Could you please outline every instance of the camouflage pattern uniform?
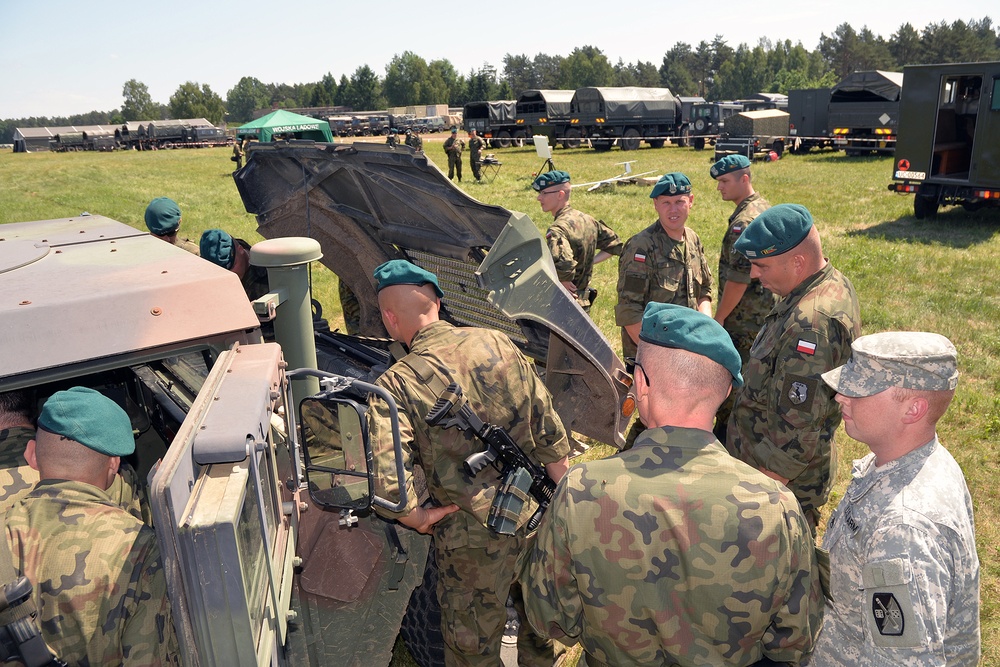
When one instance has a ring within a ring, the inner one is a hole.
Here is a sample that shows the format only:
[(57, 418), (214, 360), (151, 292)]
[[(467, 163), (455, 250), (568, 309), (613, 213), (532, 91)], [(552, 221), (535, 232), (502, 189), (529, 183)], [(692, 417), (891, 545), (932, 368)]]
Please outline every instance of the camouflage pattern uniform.
[(417, 132), (414, 131), (407, 135), (406, 144), (411, 147), (417, 151), (423, 151), (423, 141)]
[(616, 233), (609, 226), (587, 214), (572, 208), (568, 203), (556, 215), (552, 224), (546, 232), (546, 238), (560, 281), (571, 281), (576, 287), (577, 301), (588, 312), (591, 304), (588, 289), (593, 270), (595, 256), (598, 250), (621, 256), (623, 245)]
[(178, 236), (175, 243), (176, 246), (181, 248), (186, 251), (200, 257), (200, 246), (197, 242), (188, 238), (182, 238)]
[(104, 491), (83, 482), (44, 479), (6, 514), (6, 535), (16, 569), (34, 583), (34, 595), (42, 637), (59, 658), (70, 664), (109, 665), (178, 665), (178, 650), (158, 547), (154, 531), (116, 505)]
[[(720, 301), (727, 281), (748, 285), (746, 292), (724, 321), (723, 326), (730, 335), (745, 366), (749, 358), (749, 350), (764, 320), (777, 300), (774, 294), (762, 286), (759, 280), (750, 278), (751, 263), (745, 256), (734, 249), (734, 244), (748, 224), (771, 205), (761, 195), (755, 192), (739, 203), (729, 219), (729, 226), (722, 242), (719, 263), (718, 293)], [(737, 393), (733, 391), (720, 407), (716, 418), (719, 425), (726, 425)]]
[(390, 132), (386, 137), (386, 141), (385, 143), (391, 147), (395, 148), (398, 144), (398, 138), (396, 133)]
[[(482, 443), (459, 429), (430, 428), (424, 420), (443, 388), (451, 381), (459, 382), (474, 412), (486, 421), (507, 429), (516, 443), (539, 465), (557, 462), (569, 453), (567, 434), (554, 409), (551, 398), (527, 360), (502, 333), (478, 328), (457, 328), (442, 320), (423, 327), (411, 341), (410, 352), (376, 381), (397, 400), (406, 479), (396, 479), (387, 408), (379, 401), (374, 401), (368, 414), (375, 457), (375, 492), (388, 499), (398, 498), (401, 483), (407, 489), (408, 504), (398, 515), (376, 507), (378, 512), (390, 519), (414, 511), (418, 503), (414, 488), (414, 467), (419, 466), (425, 474), (431, 499), (440, 505), (457, 504), (462, 510), (446, 516), (433, 527), (434, 546), (440, 573), (438, 588), (447, 665), (497, 665), (506, 617), (506, 600), (516, 577), (516, 559), (526, 543), (522, 530), (514, 538), (495, 535), (484, 526), (500, 481), (490, 466), (473, 478), (464, 473), (463, 462), (471, 454), (483, 449)], [(533, 646), (527, 632), (523, 632), (518, 644), (520, 665), (551, 665), (554, 659), (551, 648), (542, 656)], [(534, 508), (526, 506), (525, 521)]]
[(457, 138), (457, 134), (452, 134), (444, 143), (444, 150), (448, 157), (448, 177), (451, 181), (457, 171), (458, 181), (461, 182), (462, 178), (462, 165), (461, 156), (465, 146), (464, 140)]
[[(619, 262), (618, 303), (615, 310), (616, 322), (621, 327), (641, 321), (646, 303), (654, 302), (684, 305), (696, 309), (700, 298), (713, 298), (712, 275), (699, 237), (691, 228), (685, 227), (683, 241), (673, 241), (658, 221), (631, 238), (625, 245)], [(638, 348), (623, 328), (621, 332), (624, 357), (635, 357)]]
[(482, 151), (486, 145), (486, 143), (483, 138), (478, 135), (469, 139), (468, 145), (470, 153), (470, 163), (474, 177), (477, 181), (481, 181), (481, 169)]
[(779, 483), (729, 456), (710, 432), (670, 426), (645, 430), (632, 449), (605, 459), (574, 465), (561, 482), (541, 523), (522, 578), (527, 616), (538, 632), (557, 639), (565, 635), (579, 639), (587, 655), (588, 665), (606, 663), (616, 667), (682, 665), (748, 665), (766, 656), (777, 661), (797, 662), (811, 651), (821, 624), (822, 598), (812, 536), (795, 497)]
[(835, 432), (841, 421), (841, 413), (833, 392), (820, 378), (820, 374), (846, 363), (851, 355), (851, 343), (861, 334), (861, 319), (857, 296), (851, 281), (828, 262), (823, 269), (806, 279), (775, 305), (766, 319), (752, 347), (744, 375), (746, 383), (738, 392), (728, 425), (727, 448), (732, 454), (756, 468), (768, 469), (789, 480), (787, 485), (795, 494), (814, 529), (819, 519), (819, 509), (827, 502), (836, 466)]
[(28, 427), (15, 426), (7, 429), (0, 429), (0, 514), (4, 513), (31, 490), (40, 478), (38, 472), (29, 466), (24, 456), (25, 449), (29, 440), (34, 439), (35, 435), (35, 429)]
[(343, 280), (338, 280), (339, 298), (346, 330), (348, 334), (355, 335), (360, 334), (361, 311), (360, 307), (360, 303), (355, 294), (350, 289)]
[(979, 588), (979, 562), (976, 549), (972, 502), (962, 471), (950, 453), (936, 439), (883, 466), (876, 466), (874, 453), (854, 462), (853, 479), (831, 519), (824, 537), (824, 547), (830, 551), (832, 602), (827, 603), (823, 632), (817, 644), (811, 666), (838, 665), (860, 667), (871, 665), (977, 665), (980, 657)]

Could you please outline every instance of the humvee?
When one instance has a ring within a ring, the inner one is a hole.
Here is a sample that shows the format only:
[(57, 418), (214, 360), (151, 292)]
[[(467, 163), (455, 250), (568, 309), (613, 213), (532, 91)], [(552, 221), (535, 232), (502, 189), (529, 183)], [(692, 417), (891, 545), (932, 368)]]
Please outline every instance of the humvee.
[[(372, 491), (365, 409), (370, 400), (392, 400), (370, 384), (392, 361), (378, 318), (370, 274), (380, 257), (404, 257), (438, 273), (446, 293), (442, 316), (456, 323), (500, 326), (538, 361), (568, 429), (620, 446), (627, 421), (620, 408), (630, 380), (608, 342), (559, 284), (543, 239), (528, 217), (478, 203), (451, 186), (442, 173), (413, 151), (395, 158), (380, 145), (350, 146), (291, 142), (258, 150), (235, 178), (249, 210), (256, 213), (266, 240), (252, 247), (252, 262), (268, 268), (271, 292), (251, 305), (235, 275), (143, 232), (100, 216), (0, 225), (0, 275), (8, 298), (0, 306), (0, 336), (5, 354), (0, 371), (0, 391), (32, 388), (40, 404), (53, 392), (75, 385), (93, 386), (118, 402), (131, 417), (137, 443), (133, 464), (147, 482), (153, 522), (161, 548), (175, 625), (184, 665), (386, 665), (401, 626), (419, 663), (432, 665), (439, 647), (427, 583), (434, 574), (426, 565), (430, 539), (378, 518), (372, 506), (400, 507), (403, 498), (377, 498)], [(336, 267), (361, 300), (366, 338), (344, 336), (312, 319), (307, 266), (317, 260)], [(273, 319), (277, 344), (262, 341), (260, 322)], [(319, 409), (327, 416), (318, 429), (311, 416)]]
[(900, 104), (900, 116), (892, 183), (888, 187), (890, 191), (914, 194), (914, 216), (919, 219), (935, 216), (940, 205), (960, 205), (971, 211), (984, 206), (1000, 206), (1000, 62), (909, 66), (904, 69), (904, 83)]

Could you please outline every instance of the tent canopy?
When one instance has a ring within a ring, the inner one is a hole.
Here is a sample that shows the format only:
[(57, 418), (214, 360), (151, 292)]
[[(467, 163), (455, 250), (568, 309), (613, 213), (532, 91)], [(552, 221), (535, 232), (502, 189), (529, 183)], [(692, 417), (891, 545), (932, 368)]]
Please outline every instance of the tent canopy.
[(273, 141), (273, 136), (277, 134), (294, 134), (297, 138), (313, 140), (323, 142), (333, 142), (333, 137), (328, 122), (279, 109), (258, 119), (241, 126), (236, 132), (237, 136), (255, 138), (263, 142)]

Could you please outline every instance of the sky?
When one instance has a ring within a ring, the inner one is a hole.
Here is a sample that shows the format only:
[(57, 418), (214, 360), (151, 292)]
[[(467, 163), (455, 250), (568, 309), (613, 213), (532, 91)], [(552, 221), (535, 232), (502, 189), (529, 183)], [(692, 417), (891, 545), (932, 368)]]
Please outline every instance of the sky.
[(68, 115), (96, 110), (107, 111), (121, 107), (123, 83), (133, 78), (147, 85), (153, 101), (165, 104), (186, 80), (208, 85), (224, 99), (241, 77), (252, 76), (266, 83), (314, 83), (329, 71), (338, 80), (366, 63), (381, 77), (394, 56), (410, 50), (428, 61), (447, 58), (463, 76), (487, 63), (502, 71), (503, 55), (568, 55), (575, 47), (597, 46), (612, 63), (644, 60), (659, 67), (665, 52), (679, 41), (695, 46), (719, 35), (734, 49), (741, 43), (756, 45), (761, 37), (802, 43), (809, 51), (817, 48), (821, 34), (831, 35), (843, 22), (888, 38), (905, 22), (920, 31), (930, 23), (978, 20), (988, 16), (1000, 22), (995, 0), (893, 0), (807, 0), (797, 3), (768, 0), (747, 1), (618, 3), (593, 0), (570, 0), (552, 3), (511, 0), (455, 4), (439, 0), (357, 0), (215, 1), (176, 0), (166, 3), (143, 0), (122, 5), (71, 0), (0, 0), (0, 118)]

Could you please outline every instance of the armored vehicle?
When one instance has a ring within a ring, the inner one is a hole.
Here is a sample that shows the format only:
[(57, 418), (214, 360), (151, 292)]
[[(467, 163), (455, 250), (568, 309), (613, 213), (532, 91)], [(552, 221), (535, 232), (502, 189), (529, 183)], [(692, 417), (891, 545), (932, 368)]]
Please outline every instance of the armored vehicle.
[(914, 214), (918, 219), (935, 216), (940, 205), (960, 205), (970, 211), (985, 206), (1000, 206), (1000, 62), (909, 66), (904, 69), (904, 85), (900, 105), (900, 121), (892, 183), (888, 186), (891, 191), (914, 194)]
[(841, 81), (832, 89), (828, 110), (828, 126), (839, 148), (843, 148), (848, 156), (864, 155), (869, 153), (892, 154), (895, 146), (899, 116), (899, 103), (903, 80), (902, 73), (874, 70), (870, 71), (856, 71)]

